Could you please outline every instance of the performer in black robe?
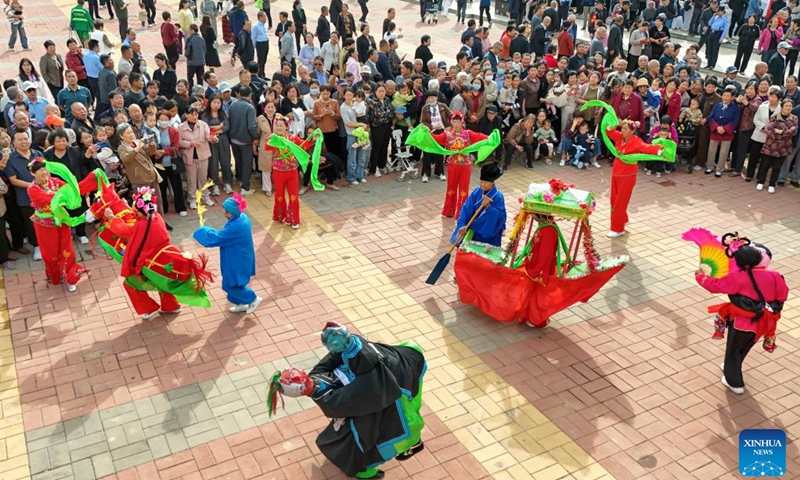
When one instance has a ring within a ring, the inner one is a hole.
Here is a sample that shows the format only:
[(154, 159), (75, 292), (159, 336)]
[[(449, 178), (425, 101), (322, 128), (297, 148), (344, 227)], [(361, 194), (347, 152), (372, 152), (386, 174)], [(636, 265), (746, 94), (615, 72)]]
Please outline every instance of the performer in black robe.
[(370, 342), (361, 336), (350, 334), (344, 326), (329, 321), (322, 333), (323, 344), (331, 351), (307, 374), (299, 369), (290, 369), (274, 375), (269, 399), (270, 412), (274, 412), (277, 392), (291, 397), (310, 396), (331, 421), (318, 437), (316, 443), (322, 453), (348, 476), (359, 478), (382, 478), (384, 474), (378, 466), (393, 458), (404, 461), (425, 448), (419, 436), (425, 423), (420, 413), (422, 381), (427, 365), (420, 347), (411, 341), (395, 346)]

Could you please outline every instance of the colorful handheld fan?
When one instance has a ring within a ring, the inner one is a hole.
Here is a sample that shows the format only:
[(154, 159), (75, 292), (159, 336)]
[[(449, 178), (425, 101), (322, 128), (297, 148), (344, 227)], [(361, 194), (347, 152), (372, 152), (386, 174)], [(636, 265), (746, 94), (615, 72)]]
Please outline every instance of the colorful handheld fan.
[(694, 242), (700, 249), (700, 263), (711, 267), (711, 278), (719, 278), (723, 277), (729, 273), (731, 269), (731, 260), (726, 254), (725, 247), (717, 236), (713, 235), (708, 229), (702, 228), (694, 227), (683, 234), (681, 238), (686, 241)]

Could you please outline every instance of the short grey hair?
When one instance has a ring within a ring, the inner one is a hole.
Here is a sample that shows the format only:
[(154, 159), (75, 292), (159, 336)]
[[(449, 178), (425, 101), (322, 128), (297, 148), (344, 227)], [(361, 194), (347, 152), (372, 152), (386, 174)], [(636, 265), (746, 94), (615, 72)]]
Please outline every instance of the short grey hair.
[(436, 79), (431, 79), (428, 83), (428, 89), (438, 91), (440, 87), (439, 81)]
[(116, 132), (118, 136), (121, 136), (127, 130), (131, 128), (131, 125), (127, 123), (120, 123), (116, 128)]

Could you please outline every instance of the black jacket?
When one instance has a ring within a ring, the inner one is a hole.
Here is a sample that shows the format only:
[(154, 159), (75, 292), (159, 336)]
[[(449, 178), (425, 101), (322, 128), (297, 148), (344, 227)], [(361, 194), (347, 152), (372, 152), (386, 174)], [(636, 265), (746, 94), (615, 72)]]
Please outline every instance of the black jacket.
[(518, 52), (522, 55), (531, 52), (531, 46), (527, 38), (523, 35), (518, 35), (512, 39), (509, 45), (509, 54), (512, 58), (514, 54)]
[(320, 14), (317, 24), (316, 31), (316, 35), (321, 45), (330, 40), (330, 23), (326, 17)]
[(558, 32), (560, 29), (560, 24), (557, 10), (549, 7), (544, 10), (543, 14), (543, 18), (548, 16), (551, 20), (551, 24), (547, 27), (547, 31), (552, 32)]
[(377, 49), (377, 47), (374, 38), (370, 35), (368, 38), (363, 35), (359, 35), (356, 40), (356, 50), (357, 48), (359, 62), (363, 64), (368, 60), (368, 53), (370, 49)]
[(777, 52), (768, 60), (768, 73), (772, 75), (774, 84), (782, 87), (784, 84), (784, 78), (786, 66), (786, 58), (781, 55), (781, 54)]
[(243, 65), (247, 65), (249, 62), (254, 60), (255, 54), (255, 50), (250, 33), (242, 28), (242, 30), (237, 38), (235, 47), (233, 51), (233, 55), (238, 55)]
[[(65, 165), (74, 176), (80, 181), (86, 177), (94, 165), (90, 158), (88, 159), (80, 153), (79, 149), (72, 147), (68, 147), (64, 159), (56, 159), (53, 147), (46, 150), (43, 155), (46, 161), (51, 161)], [(67, 179), (63, 179), (62, 180), (67, 181)]]
[(761, 34), (761, 29), (757, 24), (751, 25), (745, 24), (740, 27), (739, 33), (739, 45), (750, 48), (751, 49), (755, 47), (756, 43), (759, 39)]
[(623, 45), (622, 27), (615, 23), (611, 25), (608, 37), (607, 52), (608, 57), (611, 58), (620, 56), (624, 56)]
[(531, 36), (530, 47), (530, 51), (536, 54), (537, 58), (544, 56), (544, 51), (545, 45), (547, 41), (547, 32), (543, 24), (539, 24), (534, 28)]

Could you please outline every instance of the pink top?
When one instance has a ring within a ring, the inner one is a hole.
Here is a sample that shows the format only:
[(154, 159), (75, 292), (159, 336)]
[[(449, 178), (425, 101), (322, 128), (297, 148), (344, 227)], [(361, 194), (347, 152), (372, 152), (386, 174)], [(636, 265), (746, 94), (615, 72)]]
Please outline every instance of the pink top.
[[(711, 293), (732, 295), (736, 293), (759, 301), (759, 296), (754, 288), (747, 272), (743, 270), (737, 270), (730, 273), (724, 277), (716, 279), (700, 274), (695, 277), (699, 285)], [(788, 296), (788, 287), (783, 276), (776, 271), (762, 268), (754, 268), (753, 274), (757, 284), (766, 302), (778, 301), (785, 302)], [(734, 329), (746, 331), (752, 331), (752, 319), (736, 316), (734, 320)]]
[[(757, 50), (761, 51), (768, 50), (771, 42), (772, 31), (768, 28), (764, 28), (760, 37)], [(779, 26), (774, 30), (777, 37), (775, 42), (779, 43), (783, 37), (783, 28)]]

